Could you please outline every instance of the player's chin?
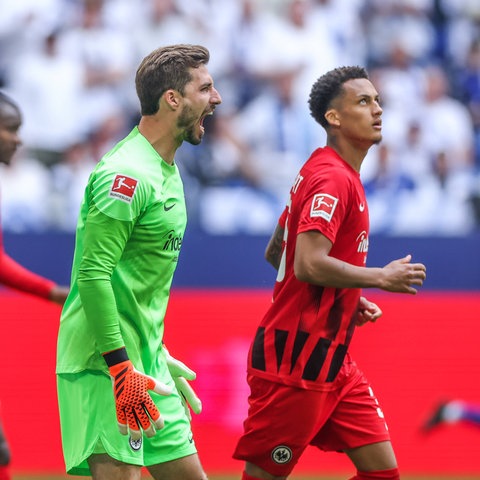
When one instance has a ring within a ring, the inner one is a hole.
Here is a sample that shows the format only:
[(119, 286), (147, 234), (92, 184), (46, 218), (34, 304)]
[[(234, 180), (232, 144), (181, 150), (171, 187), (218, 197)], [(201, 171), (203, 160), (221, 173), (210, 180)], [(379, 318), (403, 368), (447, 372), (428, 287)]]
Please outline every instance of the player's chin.
[(193, 131), (193, 130), (189, 132), (185, 139), (187, 142), (193, 145), (197, 145), (200, 144), (203, 138), (204, 132), (203, 128), (201, 128), (197, 131)]

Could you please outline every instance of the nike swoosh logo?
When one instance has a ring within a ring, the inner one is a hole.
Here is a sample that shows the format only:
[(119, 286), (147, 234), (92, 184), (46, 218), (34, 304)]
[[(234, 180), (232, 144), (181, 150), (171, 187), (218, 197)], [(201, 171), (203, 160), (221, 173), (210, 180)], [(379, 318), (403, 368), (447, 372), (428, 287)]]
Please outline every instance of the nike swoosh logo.
[(167, 206), (168, 205), (164, 204), (164, 210), (167, 211), (171, 210), (176, 204), (176, 203), (171, 204), (173, 205)]

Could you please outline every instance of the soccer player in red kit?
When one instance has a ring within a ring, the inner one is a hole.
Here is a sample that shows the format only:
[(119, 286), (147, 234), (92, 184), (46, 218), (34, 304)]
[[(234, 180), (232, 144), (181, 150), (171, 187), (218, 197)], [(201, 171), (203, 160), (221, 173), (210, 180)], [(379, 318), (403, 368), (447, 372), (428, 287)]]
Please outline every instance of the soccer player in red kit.
[[(50, 300), (61, 305), (63, 304), (69, 291), (67, 287), (59, 286), (54, 282), (32, 272), (21, 266), (5, 253), (1, 229), (0, 230), (0, 284), (27, 293)], [(15, 102), (8, 96), (0, 92), (0, 163), (8, 165), (21, 142), (18, 132), (22, 122), (21, 112)], [(10, 451), (3, 430), (0, 418), (0, 480), (10, 480), (9, 466), (10, 460)]]
[(315, 150), (301, 169), (290, 191), (290, 198), (266, 249), (265, 257), (278, 271), (271, 305), (258, 327), (248, 357), (249, 409), (243, 432), (233, 456), (246, 462), (242, 480), (286, 480), (308, 444), (326, 451), (345, 451), (358, 471), (351, 480), (392, 480), (400, 478), (387, 426), (378, 402), (368, 381), (349, 354), (348, 348), (356, 326), (375, 321), (382, 315), (381, 309), (362, 295), (362, 288), (374, 287), (388, 291), (414, 294), (426, 277), (425, 265), (412, 262), (409, 254), (381, 268), (366, 267), (369, 227), (368, 206), (360, 179), (360, 167), (370, 147), (382, 140), (382, 112), (377, 91), (362, 67), (340, 67), (321, 76), (312, 87), (309, 103), (312, 116), (327, 132), (327, 146)]

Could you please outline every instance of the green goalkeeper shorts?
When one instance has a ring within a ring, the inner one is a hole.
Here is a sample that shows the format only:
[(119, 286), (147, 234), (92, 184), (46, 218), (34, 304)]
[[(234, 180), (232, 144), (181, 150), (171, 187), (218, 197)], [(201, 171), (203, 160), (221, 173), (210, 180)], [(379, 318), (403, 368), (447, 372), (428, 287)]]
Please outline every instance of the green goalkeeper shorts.
[(144, 435), (140, 442), (131, 442), (129, 436), (120, 435), (117, 423), (111, 378), (103, 372), (86, 370), (80, 373), (57, 374), (57, 387), (64, 458), (67, 474), (91, 476), (87, 460), (94, 453), (104, 453), (121, 462), (141, 466), (155, 465), (187, 456), (196, 453), (190, 423), (179, 395), (169, 374), (159, 377), (172, 388), (173, 392), (170, 396), (162, 396), (149, 391), (165, 422), (164, 428), (158, 431), (154, 437), (148, 438)]

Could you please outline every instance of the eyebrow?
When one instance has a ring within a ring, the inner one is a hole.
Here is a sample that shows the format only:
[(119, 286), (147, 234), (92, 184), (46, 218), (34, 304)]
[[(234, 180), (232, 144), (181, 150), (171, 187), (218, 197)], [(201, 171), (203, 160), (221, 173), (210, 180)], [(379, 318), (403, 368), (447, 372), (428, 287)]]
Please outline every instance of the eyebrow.
[(380, 96), (377, 92), (375, 95), (371, 95), (366, 93), (361, 93), (357, 95), (357, 97), (359, 100), (362, 99), (372, 99), (379, 100), (380, 98)]

